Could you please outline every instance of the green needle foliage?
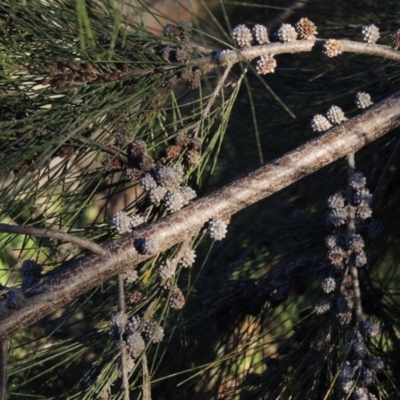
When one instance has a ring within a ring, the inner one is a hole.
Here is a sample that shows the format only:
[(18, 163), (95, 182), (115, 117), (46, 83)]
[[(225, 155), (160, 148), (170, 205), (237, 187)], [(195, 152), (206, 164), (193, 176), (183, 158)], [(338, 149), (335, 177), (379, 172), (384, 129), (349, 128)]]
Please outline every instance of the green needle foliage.
[[(317, 50), (278, 55), (274, 74), (258, 75), (257, 59), (224, 66), (219, 61), (220, 50), (240, 51), (231, 34), (238, 24), (267, 26), (272, 43), (282, 23), (295, 25), (301, 18), (307, 17), (317, 25), (317, 38), (362, 41), (362, 26), (373, 24), (381, 29), (378, 44), (392, 46), (391, 34), (399, 28), (400, 11), (396, 1), (270, 1), (197, 1), (186, 8), (171, 0), (171, 10), (177, 7), (187, 20), (176, 19), (142, 1), (81, 0), (39, 1), (3, 0), (0, 7), (0, 223), (61, 231), (103, 245), (126, 233), (160, 219), (193, 201), (194, 192), (184, 201), (181, 196), (192, 188), (200, 198), (319, 135), (309, 126), (314, 114), (325, 114), (331, 105), (341, 106), (349, 120), (361, 113), (353, 101), (357, 92), (368, 92), (375, 104), (393, 94), (400, 85), (399, 61), (366, 54), (346, 53), (330, 58)], [(348, 164), (343, 158), (237, 214), (229, 221), (226, 239), (210, 241), (205, 230), (164, 252), (148, 250), (154, 243), (143, 240), (141, 251), (155, 256), (127, 271), (122, 280), (111, 279), (17, 333), (8, 343), (8, 399), (308, 399), (398, 399), (400, 395), (399, 219), (398, 128), (356, 152), (356, 170), (366, 176), (366, 186), (374, 195), (372, 217), (355, 223), (355, 232), (363, 237), (367, 264), (355, 269), (353, 255), (335, 264), (327, 249), (325, 237), (350, 233), (349, 222), (343, 227), (327, 224), (328, 198), (338, 191), (360, 193), (348, 183)], [(3, 308), (18, 307), (18, 295), (54, 275), (71, 260), (79, 260), (86, 251), (77, 244), (23, 234), (0, 233), (0, 294)], [(323, 287), (331, 276), (353, 302), (344, 323), (336, 305), (338, 299)], [(24, 273), (29, 259), (44, 267), (38, 274)], [(378, 327), (380, 333), (367, 336), (366, 322)], [(159, 25), (154, 30), (146, 26), (149, 17)], [(221, 231), (208, 227), (215, 239)], [(359, 283), (361, 298), (357, 298), (355, 281)], [(155, 188), (164, 190), (157, 201)], [(361, 301), (362, 315), (355, 308)], [(323, 303), (331, 308), (322, 313)]]

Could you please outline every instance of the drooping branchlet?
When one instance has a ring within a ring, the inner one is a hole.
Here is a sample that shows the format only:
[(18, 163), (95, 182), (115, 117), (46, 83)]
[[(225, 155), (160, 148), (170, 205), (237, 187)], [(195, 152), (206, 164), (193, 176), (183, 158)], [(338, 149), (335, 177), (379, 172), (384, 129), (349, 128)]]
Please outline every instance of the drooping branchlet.
[[(67, 92), (69, 94), (73, 93), (72, 88), (81, 85), (97, 82), (110, 82), (117, 81), (125, 77), (131, 72), (126, 63), (116, 64), (108, 63), (108, 72), (101, 72), (92, 63), (86, 63), (76, 60), (66, 60), (56, 56), (55, 60), (43, 68), (38, 71), (46, 77), (42, 80), (42, 85), (48, 85), (55, 86), (59, 88), (69, 88)], [(38, 72), (30, 67), (29, 68), (33, 73)]]

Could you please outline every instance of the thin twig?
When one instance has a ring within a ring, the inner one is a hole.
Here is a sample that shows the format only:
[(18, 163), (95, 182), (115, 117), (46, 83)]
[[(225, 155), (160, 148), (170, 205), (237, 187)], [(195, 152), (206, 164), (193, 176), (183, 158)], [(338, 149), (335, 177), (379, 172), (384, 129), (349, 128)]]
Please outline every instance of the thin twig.
[(7, 390), (7, 385), (8, 375), (7, 371), (8, 349), (8, 342), (9, 341), (5, 340), (0, 343), (0, 400), (6, 400)]
[(151, 396), (149, 372), (148, 367), (147, 358), (145, 353), (143, 353), (142, 358), (142, 374), (143, 378), (142, 393), (143, 394), (142, 399), (145, 400), (151, 400)]
[(223, 86), (228, 75), (233, 65), (233, 64), (227, 66), (223, 74), (220, 78), (203, 111), (202, 111), (200, 120), (198, 121), (196, 126), (193, 132), (193, 136), (197, 138), (202, 123), (205, 118), (207, 118), (210, 112), (211, 108), (215, 101), (220, 91)]
[[(348, 174), (347, 197), (348, 207), (347, 232), (349, 235), (354, 234), (356, 230), (355, 221), (355, 209), (353, 205), (353, 189), (350, 185), (350, 182), (355, 172), (355, 158), (354, 153), (347, 154), (348, 168)], [(359, 325), (362, 321), (362, 314), (361, 293), (360, 288), (357, 268), (355, 264), (354, 258), (350, 257), (349, 262), (349, 268), (353, 286), (354, 293), (355, 311), (357, 322)]]
[(179, 211), (147, 226), (136, 230), (121, 238), (106, 244), (112, 256), (106, 258), (95, 255), (89, 255), (78, 260), (65, 263), (27, 293), (17, 309), (10, 309), (4, 306), (0, 308), (0, 340), (8, 339), (21, 329), (30, 325), (108, 279), (148, 259), (151, 255), (139, 254), (134, 246), (136, 239), (150, 238), (161, 244), (158, 251), (162, 252), (181, 242), (198, 234), (209, 220), (214, 218), (227, 219), (232, 215), (258, 201), (271, 195), (329, 164), (350, 153), (355, 152), (400, 125), (400, 91), (373, 106), (360, 115), (332, 128), (322, 135), (289, 152), (283, 156), (236, 180), (205, 197), (191, 203)]
[[(289, 54), (304, 52), (309, 52), (317, 50), (322, 51), (322, 47), (326, 40), (316, 39), (318, 40), (297, 40), (292, 42), (282, 43), (270, 43), (262, 45), (249, 47), (239, 50), (234, 50), (226, 52), (220, 54), (218, 60), (221, 65), (229, 65), (234, 64), (242, 60), (250, 61), (257, 57), (269, 55)], [(373, 44), (340, 39), (336, 40), (343, 46), (343, 52), (376, 56), (397, 61), (400, 61), (400, 52), (392, 49), (389, 46)]]
[[(142, 386), (142, 400), (151, 400), (151, 396), (150, 379), (147, 360), (146, 352), (144, 351), (142, 355), (142, 379), (143, 377)], [(156, 310), (159, 299), (154, 299), (149, 305), (145, 311), (142, 317), (142, 325), (146, 324), (150, 320), (151, 320)], [(178, 253), (182, 251), (182, 247), (186, 248), (184, 243)]]
[[(119, 328), (119, 345), (121, 365), (122, 379), (122, 384), (124, 392), (124, 399), (129, 400), (129, 391), (128, 364), (128, 358), (127, 347), (125, 337), (126, 328), (125, 324), (121, 324)], [(124, 280), (122, 274), (118, 274), (118, 310), (120, 315), (126, 317), (125, 297), (124, 284)]]
[(101, 256), (106, 256), (109, 254), (107, 250), (99, 245), (87, 239), (76, 236), (66, 233), (46, 228), (38, 228), (18, 225), (0, 224), (0, 232), (3, 232), (15, 234), (19, 234), (56, 239), (66, 242), (74, 243), (93, 252), (94, 253)]

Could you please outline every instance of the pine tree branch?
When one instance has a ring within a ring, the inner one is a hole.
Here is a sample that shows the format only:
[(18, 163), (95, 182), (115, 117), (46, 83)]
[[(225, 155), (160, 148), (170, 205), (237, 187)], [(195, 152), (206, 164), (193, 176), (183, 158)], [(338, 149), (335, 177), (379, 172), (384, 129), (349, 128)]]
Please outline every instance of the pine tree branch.
[(147, 358), (145, 352), (142, 356), (142, 370), (143, 378), (142, 395), (143, 393), (142, 399), (145, 400), (151, 400), (150, 380), (148, 367)]
[[(228, 76), (230, 71), (231, 71), (232, 65), (228, 65), (225, 69), (223, 74), (220, 78), (204, 109), (201, 114), (201, 117), (196, 126), (194, 130), (193, 135), (195, 137), (197, 137), (201, 126), (204, 119), (207, 118), (214, 103)], [(240, 78), (243, 78), (243, 74), (242, 77)]]
[(10, 309), (1, 303), (0, 316), (2, 323), (0, 327), (0, 340), (6, 340), (12, 337), (15, 333), (68, 303), (80, 295), (97, 286), (106, 280), (151, 257), (151, 255), (138, 254), (134, 246), (135, 240), (142, 238), (151, 238), (161, 245), (159, 251), (163, 251), (197, 234), (211, 218), (227, 219), (235, 213), (265, 198), (346, 155), (356, 151), (400, 125), (400, 91), (375, 105), (360, 115), (332, 128), (327, 132), (253, 172), (236, 180), (211, 194), (192, 203), (178, 212), (105, 245), (104, 249), (109, 250), (110, 256), (89, 255), (81, 259), (66, 263), (29, 291), (16, 309)]
[(91, 251), (96, 254), (103, 256), (108, 255), (107, 250), (90, 240), (76, 236), (63, 232), (58, 231), (45, 228), (39, 228), (17, 225), (0, 224), (0, 232), (4, 232), (8, 233), (28, 235), (56, 239), (66, 242), (74, 243), (82, 247)]
[[(250, 61), (257, 57), (269, 55), (288, 54), (317, 51), (321, 52), (323, 46), (326, 40), (319, 39), (317, 40), (298, 40), (286, 43), (270, 43), (262, 45), (224, 52), (219, 55), (218, 60), (221, 65), (229, 65), (234, 64), (242, 60)], [(363, 54), (373, 56), (378, 56), (385, 59), (400, 61), (400, 52), (389, 47), (389, 46), (359, 42), (348, 40), (337, 40), (343, 47), (342, 52), (346, 52), (358, 54)]]

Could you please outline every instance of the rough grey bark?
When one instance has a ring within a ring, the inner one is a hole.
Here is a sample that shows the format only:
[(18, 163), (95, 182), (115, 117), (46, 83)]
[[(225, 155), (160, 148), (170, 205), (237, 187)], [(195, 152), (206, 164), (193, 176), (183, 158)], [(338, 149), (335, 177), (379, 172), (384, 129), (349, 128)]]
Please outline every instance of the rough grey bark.
[(197, 234), (211, 218), (227, 219), (233, 214), (262, 199), (284, 188), (340, 158), (359, 149), (400, 125), (400, 91), (385, 100), (377, 104), (358, 116), (330, 129), (329, 131), (249, 174), (236, 180), (211, 194), (192, 203), (180, 211), (152, 224), (105, 245), (106, 249), (110, 252), (110, 256), (89, 255), (79, 260), (67, 263), (52, 273), (40, 284), (27, 293), (17, 308), (9, 309), (3, 304), (0, 310), (0, 340), (11, 338), (15, 333), (68, 303), (80, 295), (102, 283), (102, 282), (147, 259), (152, 255), (139, 255), (134, 246), (136, 240), (140, 238), (151, 238), (160, 243), (160, 252), (165, 250)]

